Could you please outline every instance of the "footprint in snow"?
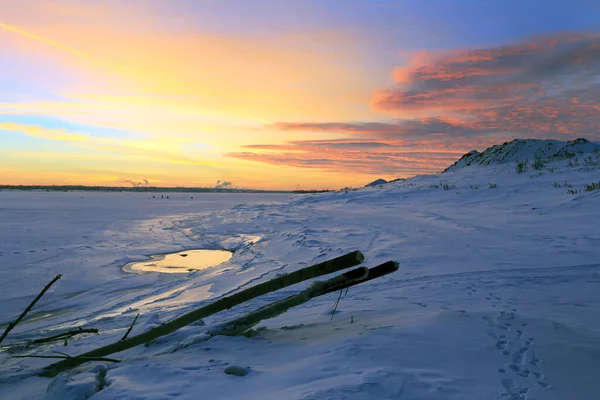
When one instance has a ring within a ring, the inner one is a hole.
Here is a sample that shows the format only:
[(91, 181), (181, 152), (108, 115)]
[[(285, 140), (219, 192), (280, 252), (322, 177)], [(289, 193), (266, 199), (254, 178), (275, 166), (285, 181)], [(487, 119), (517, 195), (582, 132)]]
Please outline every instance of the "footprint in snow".
[[(490, 292), (487, 300), (493, 303), (492, 305), (503, 309), (497, 316), (483, 315), (482, 320), (486, 321), (491, 330), (487, 333), (495, 342), (495, 348), (504, 355), (510, 357), (511, 362), (502, 367), (498, 368), (498, 372), (505, 376), (512, 373), (521, 378), (533, 379), (539, 387), (545, 388), (551, 386), (540, 369), (542, 361), (531, 347), (534, 337), (528, 337), (524, 340), (527, 323), (521, 323), (513, 333), (512, 326), (516, 322), (518, 309), (514, 305), (512, 301), (505, 301)], [(514, 400), (527, 400), (529, 387), (517, 385), (513, 379), (507, 378), (501, 378), (501, 383), (505, 390), (499, 397)]]

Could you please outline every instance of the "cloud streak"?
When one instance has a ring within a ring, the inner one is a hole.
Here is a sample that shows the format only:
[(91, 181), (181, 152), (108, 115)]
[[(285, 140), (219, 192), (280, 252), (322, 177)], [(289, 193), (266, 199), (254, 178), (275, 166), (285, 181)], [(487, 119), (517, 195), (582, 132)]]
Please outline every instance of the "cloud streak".
[(452, 150), (433, 142), (427, 145), (423, 142), (413, 143), (406, 141), (391, 140), (374, 142), (357, 139), (339, 139), (335, 140), (319, 140), (293, 141), (280, 145), (252, 145), (244, 146), (245, 151), (227, 153), (229, 157), (281, 166), (316, 169), (329, 172), (375, 176), (383, 175), (390, 177), (438, 172), (454, 161), (461, 155), (460, 151)]
[(117, 65), (107, 63), (103, 60), (81, 51), (62, 43), (40, 35), (28, 31), (16, 26), (4, 23), (0, 23), (0, 29), (37, 41), (45, 44), (70, 54), (103, 66), (122, 71), (126, 71), (126, 69)]
[(170, 163), (211, 166), (209, 162), (187, 157), (180, 155), (184, 151), (175, 144), (166, 142), (162, 142), (138, 140), (119, 140), (112, 138), (102, 138), (74, 132), (70, 132), (62, 129), (51, 129), (40, 126), (30, 125), (12, 122), (0, 122), (0, 131), (15, 132), (38, 138), (69, 143), (83, 147), (100, 151), (118, 153), (151, 159), (157, 161)]

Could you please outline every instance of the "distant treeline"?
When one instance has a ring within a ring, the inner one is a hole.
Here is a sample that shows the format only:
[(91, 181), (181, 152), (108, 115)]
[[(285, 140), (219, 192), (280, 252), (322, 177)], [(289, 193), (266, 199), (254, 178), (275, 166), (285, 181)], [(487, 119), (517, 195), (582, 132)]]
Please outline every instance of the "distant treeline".
[(105, 186), (64, 185), (0, 185), (0, 190), (14, 190), (37, 191), (60, 191), (64, 192), (71, 191), (93, 191), (116, 192), (167, 192), (198, 193), (290, 193), (303, 194), (329, 192), (329, 190), (295, 190), (291, 191), (275, 190), (260, 190), (246, 189), (224, 188), (206, 188), (172, 187), (159, 187), (145, 186), (127, 187)]

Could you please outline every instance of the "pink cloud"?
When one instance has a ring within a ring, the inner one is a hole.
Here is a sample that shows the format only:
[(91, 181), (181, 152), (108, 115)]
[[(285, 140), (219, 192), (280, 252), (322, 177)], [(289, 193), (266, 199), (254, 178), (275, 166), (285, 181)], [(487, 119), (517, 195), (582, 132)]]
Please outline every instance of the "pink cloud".
[(592, 140), (600, 140), (600, 129), (597, 116), (600, 109), (600, 36), (588, 34), (564, 34), (510, 45), (480, 49), (416, 53), (410, 56), (406, 65), (395, 69), (395, 87), (375, 93), (372, 103), (377, 110), (405, 118), (381, 122), (360, 121), (350, 122), (280, 122), (270, 125), (270, 129), (330, 134), (342, 139), (294, 141), (281, 145), (246, 146), (247, 151), (229, 154), (230, 156), (272, 164), (369, 174), (395, 174), (399, 176), (440, 171), (462, 154), (474, 148), (482, 148), (516, 138), (544, 138), (567, 139), (584, 136)]
[(543, 135), (565, 134), (570, 135), (580, 135), (595, 126), (595, 108), (600, 102), (599, 63), (600, 55), (600, 39), (599, 35), (572, 34), (532, 40), (528, 42), (485, 49), (465, 50), (435, 54), (417, 54), (403, 67), (398, 68), (395, 73), (397, 86), (377, 93), (373, 101), (374, 106), (381, 111), (404, 114), (441, 117), (449, 115), (475, 130), (491, 130)]

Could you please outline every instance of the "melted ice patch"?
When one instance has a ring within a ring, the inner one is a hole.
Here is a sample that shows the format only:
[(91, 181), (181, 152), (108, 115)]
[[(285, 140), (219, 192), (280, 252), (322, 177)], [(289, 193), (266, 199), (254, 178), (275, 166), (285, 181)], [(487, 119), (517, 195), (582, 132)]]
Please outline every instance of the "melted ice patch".
[(232, 252), (224, 250), (213, 250), (201, 249), (199, 250), (189, 250), (168, 254), (152, 255), (151, 260), (131, 262), (122, 267), (125, 272), (136, 273), (152, 272), (171, 273), (186, 273), (196, 270), (200, 270), (219, 265), (229, 260), (232, 256)]

